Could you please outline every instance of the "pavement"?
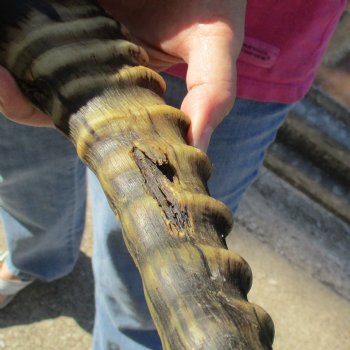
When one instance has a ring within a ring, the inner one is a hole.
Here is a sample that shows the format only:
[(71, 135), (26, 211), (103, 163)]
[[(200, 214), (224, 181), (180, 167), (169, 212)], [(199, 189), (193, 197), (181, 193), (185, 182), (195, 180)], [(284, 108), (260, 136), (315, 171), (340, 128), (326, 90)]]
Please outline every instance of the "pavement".
[[(229, 247), (237, 252), (247, 260), (252, 268), (254, 277), (252, 290), (249, 294), (249, 300), (260, 305), (268, 311), (274, 320), (276, 331), (274, 350), (350, 350), (350, 257), (348, 253), (350, 248), (350, 227), (265, 169), (262, 175), (248, 193), (243, 202), (233, 230), (228, 239)], [(73, 273), (62, 279), (49, 284), (36, 282), (18, 295), (13, 303), (0, 312), (0, 350), (37, 350), (62, 349), (83, 350), (90, 349), (91, 345), (94, 310), (93, 280), (91, 266), (92, 239), (88, 212), (87, 217), (87, 227), (81, 250), (81, 256)], [(0, 236), (0, 249), (4, 249), (4, 242)]]

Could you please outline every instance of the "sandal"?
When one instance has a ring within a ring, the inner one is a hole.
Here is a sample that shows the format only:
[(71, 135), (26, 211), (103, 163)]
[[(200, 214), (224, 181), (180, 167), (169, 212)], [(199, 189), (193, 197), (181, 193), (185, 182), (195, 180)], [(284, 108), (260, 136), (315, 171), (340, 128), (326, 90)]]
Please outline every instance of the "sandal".
[[(0, 309), (2, 309), (6, 307), (12, 300), (16, 295), (19, 292), (33, 282), (33, 281), (11, 280), (5, 280), (1, 278), (0, 279), (0, 295), (3, 299), (0, 303)], [(6, 252), (1, 255), (0, 258), (0, 266), (4, 263), (5, 259), (8, 254), (7, 250)]]

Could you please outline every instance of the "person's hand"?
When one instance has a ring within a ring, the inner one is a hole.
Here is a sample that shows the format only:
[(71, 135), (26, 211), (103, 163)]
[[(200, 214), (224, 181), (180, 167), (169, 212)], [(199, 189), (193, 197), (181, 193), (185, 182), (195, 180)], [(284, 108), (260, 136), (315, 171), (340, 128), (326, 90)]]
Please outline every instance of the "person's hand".
[(233, 105), (236, 92), (236, 60), (239, 54), (243, 38), (246, 0), (140, 0), (100, 0), (101, 4), (114, 16), (127, 27), (133, 38), (145, 48), (150, 57), (150, 67), (157, 70), (163, 70), (176, 63), (183, 62), (188, 63), (188, 70), (186, 80), (188, 93), (183, 102), (181, 108), (191, 119), (191, 125), (188, 136), (188, 142), (206, 151), (213, 130), (229, 112)]
[(44, 114), (31, 104), (21, 92), (13, 78), (7, 70), (0, 66), (0, 112), (9, 119), (21, 124), (31, 125), (32, 126), (53, 127), (54, 125), (50, 117)]
[[(150, 67), (157, 70), (163, 70), (177, 63), (188, 62), (188, 71), (186, 79), (188, 92), (180, 108), (191, 118), (191, 125), (188, 136), (188, 142), (206, 151), (212, 132), (232, 108), (236, 91), (236, 60), (240, 51), (243, 37), (245, 10), (245, 0), (142, 0), (100, 0), (101, 5), (107, 9), (113, 16), (127, 27), (133, 40), (145, 47), (150, 57)], [(34, 108), (21, 94), (11, 76), (4, 70), (0, 68), (0, 108), (6, 116), (18, 122), (34, 125), (48, 126), (52, 124), (49, 118)]]

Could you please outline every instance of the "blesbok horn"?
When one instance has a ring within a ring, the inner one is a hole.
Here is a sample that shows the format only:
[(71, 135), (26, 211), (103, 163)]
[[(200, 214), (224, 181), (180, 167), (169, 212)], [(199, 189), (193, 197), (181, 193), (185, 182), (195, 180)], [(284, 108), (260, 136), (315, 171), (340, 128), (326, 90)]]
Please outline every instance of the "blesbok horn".
[(247, 296), (252, 280), (250, 267), (241, 257), (226, 248), (225, 238), (232, 226), (232, 215), (225, 205), (209, 196), (206, 184), (211, 172), (210, 162), (204, 153), (186, 144), (186, 134), (190, 120), (181, 111), (166, 105), (162, 97), (166, 85), (159, 75), (147, 67), (148, 58), (145, 50), (126, 39), (120, 24), (106, 14), (95, 1), (83, 0), (46, 1), (42, 0), (2, 0), (0, 19), (0, 63), (12, 73), (25, 95), (40, 109), (51, 116), (55, 124), (75, 145), (78, 155), (97, 176), (102, 185), (111, 206), (122, 225), (126, 245), (140, 272), (148, 305), (164, 349), (271, 349), (274, 330), (270, 317), (259, 307), (248, 302)]

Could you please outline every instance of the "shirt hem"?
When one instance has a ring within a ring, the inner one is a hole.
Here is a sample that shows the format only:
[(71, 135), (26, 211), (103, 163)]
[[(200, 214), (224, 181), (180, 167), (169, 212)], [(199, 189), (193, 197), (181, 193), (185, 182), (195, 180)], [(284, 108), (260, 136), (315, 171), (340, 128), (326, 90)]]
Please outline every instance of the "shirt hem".
[(237, 97), (263, 102), (275, 102), (286, 103), (290, 104), (299, 101), (305, 97), (311, 86), (314, 78), (313, 76), (302, 82), (298, 84), (293, 83), (289, 84), (281, 83), (277, 83), (265, 81), (260, 81), (250, 78), (239, 75), (238, 80), (237, 93)]

